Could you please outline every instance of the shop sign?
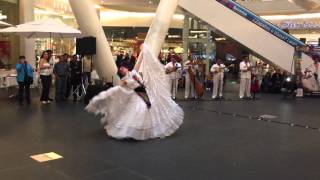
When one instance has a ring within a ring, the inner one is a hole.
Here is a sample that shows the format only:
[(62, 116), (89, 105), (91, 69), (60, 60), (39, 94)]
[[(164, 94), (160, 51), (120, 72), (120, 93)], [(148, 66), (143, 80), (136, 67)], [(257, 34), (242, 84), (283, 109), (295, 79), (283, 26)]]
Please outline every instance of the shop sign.
[(277, 25), (282, 29), (291, 29), (298, 30), (303, 29), (301, 30), (308, 29), (320, 29), (320, 24), (313, 23), (307, 22), (296, 22), (288, 21), (284, 21)]

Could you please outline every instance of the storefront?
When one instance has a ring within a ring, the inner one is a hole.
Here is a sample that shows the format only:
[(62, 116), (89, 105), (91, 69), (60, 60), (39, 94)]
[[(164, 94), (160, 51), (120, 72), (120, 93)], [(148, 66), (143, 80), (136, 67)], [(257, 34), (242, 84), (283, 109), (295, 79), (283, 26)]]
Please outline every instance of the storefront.
[[(15, 62), (16, 59), (18, 59), (19, 51), (19, 37), (18, 37), (14, 35), (1, 34), (0, 37), (0, 61), (4, 64), (6, 68), (11, 68)], [(11, 24), (18, 24), (19, 22), (19, 6), (17, 0), (0, 0), (0, 20)]]

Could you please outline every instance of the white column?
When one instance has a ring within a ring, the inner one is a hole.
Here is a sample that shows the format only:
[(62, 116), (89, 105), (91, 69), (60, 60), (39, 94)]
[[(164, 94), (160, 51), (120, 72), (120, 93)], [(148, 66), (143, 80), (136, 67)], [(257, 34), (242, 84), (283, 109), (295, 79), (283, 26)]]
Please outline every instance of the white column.
[(183, 57), (183, 63), (187, 61), (188, 59), (188, 57), (189, 53), (188, 55), (189, 41), (189, 29), (190, 29), (189, 25), (189, 21), (190, 21), (188, 16), (185, 16), (183, 28), (183, 33), (182, 37), (183, 41), (183, 50), (184, 48)]
[(96, 37), (97, 42), (96, 43), (97, 53), (93, 61), (95, 67), (100, 77), (110, 82), (115, 75), (116, 77), (117, 68), (114, 60), (106, 37), (104, 32), (96, 10), (94, 7), (94, 3), (90, 0), (69, 0), (70, 5), (77, 20), (78, 26), (79, 24), (80, 29), (85, 36), (92, 36)]
[(156, 58), (159, 54), (162, 46), (165, 40), (166, 35), (168, 31), (171, 21), (178, 5), (178, 0), (161, 0), (159, 4), (157, 9), (155, 18), (153, 20), (149, 30), (146, 38), (145, 43), (150, 47), (151, 51)]
[[(20, 55), (25, 55), (28, 62), (33, 66), (35, 66), (35, 41), (34, 39), (20, 38)], [(24, 23), (32, 21), (34, 21), (34, 0), (20, 0), (19, 3), (20, 19), (20, 23)]]

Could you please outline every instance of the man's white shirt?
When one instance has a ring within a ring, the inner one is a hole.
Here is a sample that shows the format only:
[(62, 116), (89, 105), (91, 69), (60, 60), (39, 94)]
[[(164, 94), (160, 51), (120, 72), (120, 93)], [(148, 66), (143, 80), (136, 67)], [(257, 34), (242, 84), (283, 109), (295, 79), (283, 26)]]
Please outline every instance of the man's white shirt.
[(176, 67), (176, 71), (174, 71), (168, 74), (171, 80), (172, 79), (179, 79), (181, 75), (181, 64), (177, 62), (175, 64), (175, 66), (174, 66), (172, 62), (170, 62), (165, 65), (165, 69), (169, 71), (173, 70), (174, 68), (175, 67)]

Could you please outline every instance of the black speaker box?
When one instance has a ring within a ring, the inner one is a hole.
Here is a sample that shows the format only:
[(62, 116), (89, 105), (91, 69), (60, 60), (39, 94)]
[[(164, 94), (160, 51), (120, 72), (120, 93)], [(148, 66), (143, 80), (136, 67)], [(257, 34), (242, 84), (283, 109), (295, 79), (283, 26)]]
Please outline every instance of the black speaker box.
[(76, 41), (76, 53), (82, 55), (92, 55), (96, 54), (96, 38), (94, 37), (85, 37), (83, 38), (77, 38)]

